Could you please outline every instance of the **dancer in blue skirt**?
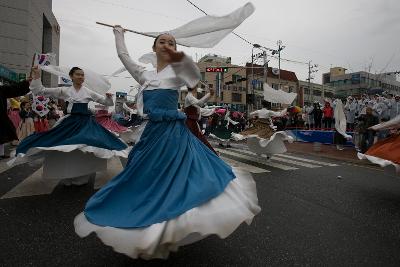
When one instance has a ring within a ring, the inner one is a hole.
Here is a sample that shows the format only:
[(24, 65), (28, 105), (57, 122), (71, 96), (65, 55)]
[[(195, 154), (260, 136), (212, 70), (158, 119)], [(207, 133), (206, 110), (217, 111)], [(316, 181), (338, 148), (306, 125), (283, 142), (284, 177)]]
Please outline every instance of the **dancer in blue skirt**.
[(112, 96), (108, 94), (105, 96), (100, 95), (82, 85), (85, 79), (83, 70), (77, 67), (72, 68), (69, 73), (73, 83), (72, 87), (44, 88), (40, 80), (40, 70), (36, 67), (32, 68), (33, 78), (30, 87), (34, 94), (62, 99), (68, 102), (67, 111), (68, 115), (63, 118), (60, 123), (47, 132), (33, 134), (22, 140), (16, 150), (17, 156), (11, 164), (18, 164), (44, 156), (43, 178), (62, 180), (65, 185), (81, 185), (88, 182), (89, 175), (98, 171), (104, 171), (107, 167), (107, 159), (115, 156), (128, 157), (127, 145), (106, 129), (96, 122), (94, 116), (88, 109), (88, 102), (92, 101), (109, 106), (113, 105)]
[(147, 124), (139, 140), (130, 153), (127, 165), (124, 170), (89, 199), (83, 212), (76, 217), (74, 223), (76, 233), (83, 238), (94, 231), (104, 244), (111, 246), (118, 252), (123, 253), (133, 258), (167, 258), (171, 251), (177, 251), (179, 246), (189, 244), (213, 234), (223, 238), (227, 237), (243, 222), (250, 224), (253, 218), (260, 210), (257, 198), (256, 187), (250, 173), (240, 169), (233, 169), (228, 165), (191, 133), (185, 124), (186, 115), (177, 109), (179, 90), (181, 86), (195, 87), (200, 79), (199, 70), (194, 62), (182, 52), (177, 52), (175, 38), (168, 34), (162, 34), (155, 39), (153, 49), (157, 57), (157, 70), (147, 71), (132, 60), (129, 55), (124, 42), (124, 29), (116, 25), (114, 31), (118, 56), (128, 71), (141, 85), (137, 98), (138, 113), (143, 114)]

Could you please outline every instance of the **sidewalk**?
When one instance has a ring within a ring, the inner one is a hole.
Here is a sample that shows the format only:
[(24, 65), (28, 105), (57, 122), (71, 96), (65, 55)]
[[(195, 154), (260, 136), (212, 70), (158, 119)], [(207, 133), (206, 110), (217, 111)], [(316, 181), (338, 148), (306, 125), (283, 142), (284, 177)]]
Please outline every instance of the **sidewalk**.
[(319, 157), (321, 157), (344, 161), (356, 164), (369, 165), (373, 165), (369, 161), (363, 160), (359, 160), (357, 156), (357, 152), (354, 147), (346, 147), (342, 150), (337, 150), (335, 145), (328, 145), (320, 144), (320, 149), (313, 144), (315, 143), (295, 142), (293, 143), (285, 143), (289, 153), (290, 152), (307, 155), (307, 154)]

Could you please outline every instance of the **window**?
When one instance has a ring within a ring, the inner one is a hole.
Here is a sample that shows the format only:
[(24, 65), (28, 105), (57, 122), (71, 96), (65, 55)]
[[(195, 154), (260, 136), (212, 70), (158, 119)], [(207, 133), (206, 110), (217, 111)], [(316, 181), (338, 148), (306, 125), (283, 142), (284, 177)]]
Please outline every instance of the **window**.
[(313, 90), (313, 95), (316, 96), (321, 96), (322, 94), (322, 92), (318, 90)]
[(201, 80), (204, 81), (205, 79), (205, 72), (201, 72)]
[(258, 81), (257, 89), (259, 90), (263, 90), (263, 81)]
[(278, 108), (280, 104), (276, 103), (272, 103), (271, 107), (274, 108)]
[(216, 85), (215, 89), (218, 91), (222, 88), (220, 88), (221, 86), (220, 73), (216, 73), (215, 80), (215, 85)]
[(238, 93), (232, 93), (232, 102), (241, 102), (242, 100), (242, 94)]
[(232, 76), (232, 80), (234, 83), (238, 82), (239, 79), (241, 79), (241, 77), (242, 76), (233, 74)]
[(293, 86), (289, 86), (289, 92), (288, 90), (289, 93), (294, 92), (294, 87)]
[(332, 96), (334, 96), (332, 92), (326, 92), (325, 95), (325, 97), (332, 98), (334, 97)]
[(304, 94), (305, 94), (309, 95), (310, 93), (310, 89), (309, 88), (305, 88), (304, 90)]

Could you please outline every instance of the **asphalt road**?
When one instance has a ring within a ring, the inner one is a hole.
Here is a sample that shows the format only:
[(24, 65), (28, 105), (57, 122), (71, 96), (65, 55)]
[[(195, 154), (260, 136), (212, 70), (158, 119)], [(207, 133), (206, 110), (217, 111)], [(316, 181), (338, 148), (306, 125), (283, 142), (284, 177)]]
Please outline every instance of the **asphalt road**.
[(387, 174), (380, 169), (302, 156), (306, 160), (335, 163), (339, 166), (320, 166), (316, 168), (303, 167), (298, 164), (296, 170), (283, 170), (255, 162), (245, 161), (229, 152), (223, 156), (229, 159), (259, 168), (268, 168), (269, 172), (260, 172), (253, 174), (257, 184), (259, 202), (262, 210), (250, 226), (242, 225), (230, 236), (223, 240), (213, 236), (191, 245), (183, 247), (176, 253), (172, 253), (168, 260), (133, 260), (103, 245), (94, 235), (81, 239), (75, 233), (73, 227), (73, 219), (83, 208), (86, 201), (94, 192), (93, 185), (87, 185), (79, 187), (65, 187), (58, 184), (50, 194), (17, 196), (4, 199), (4, 195), (26, 179), (40, 167), (38, 163), (11, 168), (0, 173), (0, 211), (0, 266), (290, 266), (294, 265), (307, 266), (400, 266), (400, 179)]

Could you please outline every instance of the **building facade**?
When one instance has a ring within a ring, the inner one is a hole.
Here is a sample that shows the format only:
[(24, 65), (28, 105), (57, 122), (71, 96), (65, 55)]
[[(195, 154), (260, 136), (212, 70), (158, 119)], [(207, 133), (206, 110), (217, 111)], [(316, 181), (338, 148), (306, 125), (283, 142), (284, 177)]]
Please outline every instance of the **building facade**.
[(310, 105), (316, 101), (322, 103), (324, 102), (324, 99), (329, 98), (331, 99), (335, 97), (335, 89), (332, 87), (328, 85), (314, 83), (310, 83), (307, 81), (299, 81), (299, 92), (298, 96), (299, 100), (299, 106)]
[[(242, 66), (234, 65), (229, 62), (231, 62), (229, 57), (224, 57), (216, 55), (207, 55), (202, 57), (197, 64), (201, 73), (201, 80), (198, 86), (203, 89), (210, 88), (215, 89), (215, 94), (208, 100), (208, 105), (213, 105), (228, 106), (233, 110), (243, 112), (245, 112), (246, 104), (246, 69)], [(180, 103), (183, 105), (187, 92), (182, 91), (180, 97)], [(214, 72), (216, 67), (217, 69), (222, 67), (226, 68), (224, 72)], [(198, 93), (198, 98), (202, 97), (205, 93), (205, 91)]]
[[(60, 35), (60, 27), (52, 11), (52, 0), (0, 0), (0, 6), (0, 80), (4, 83), (15, 82), (26, 77), (29, 74), (32, 63), (34, 53), (56, 53), (58, 62)], [(44, 73), (42, 78), (44, 86), (57, 86), (59, 80), (56, 76)]]
[[(266, 81), (268, 85), (275, 89), (280, 89), (286, 92), (294, 92), (298, 93), (298, 96), (293, 104), (298, 104), (299, 99), (299, 81), (295, 73), (291, 71), (281, 69), (279, 74), (279, 69), (275, 69), (270, 67), (266, 70), (262, 65), (246, 63), (246, 73), (247, 81), (246, 85), (250, 107), (250, 110), (256, 110), (262, 108), (261, 102), (264, 98), (263, 93), (264, 82)], [(273, 103), (272, 106), (273, 109), (280, 109), (287, 106)], [(264, 72), (267, 71), (266, 78)], [(254, 104), (252, 100), (252, 99), (254, 99)]]
[(390, 73), (374, 74), (367, 72), (363, 71), (350, 73), (346, 73), (346, 69), (341, 67), (334, 67), (336, 68), (331, 68), (329, 73), (324, 73), (322, 79), (323, 85), (329, 85), (335, 89), (336, 96), (339, 97), (344, 98), (348, 96), (359, 96), (363, 94), (380, 94), (385, 91), (391, 93), (395, 95), (400, 93), (400, 82), (396, 80), (396, 73)]

